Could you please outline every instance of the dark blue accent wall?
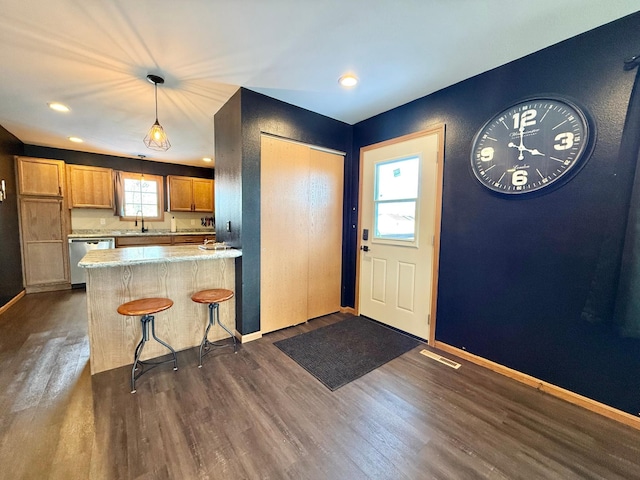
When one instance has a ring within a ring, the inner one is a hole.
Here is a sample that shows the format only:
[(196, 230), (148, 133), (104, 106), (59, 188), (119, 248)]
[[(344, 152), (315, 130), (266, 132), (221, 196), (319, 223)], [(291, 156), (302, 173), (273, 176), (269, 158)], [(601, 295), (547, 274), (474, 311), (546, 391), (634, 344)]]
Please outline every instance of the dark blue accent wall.
[[(640, 104), (632, 93), (637, 72), (623, 70), (623, 60), (640, 53), (640, 14), (634, 14), (354, 125), (354, 156), (360, 147), (403, 135), (440, 123), (446, 125), (442, 223), (436, 339), (578, 393), (635, 415), (640, 411), (640, 339), (626, 336), (613, 316), (632, 185), (637, 162), (640, 131), (631, 127), (640, 119)], [(566, 185), (546, 194), (516, 199), (492, 194), (475, 180), (470, 169), (470, 151), (473, 135), (492, 115), (522, 98), (549, 94), (568, 97), (588, 109), (598, 127), (594, 152), (582, 171)], [(355, 268), (347, 280), (350, 292), (354, 292)], [(359, 165), (351, 164), (353, 178), (357, 177)]]
[(136, 173), (144, 173), (164, 176), (171, 175), (197, 177), (210, 179), (214, 177), (213, 169), (200, 167), (153, 161), (137, 158), (123, 157), (64, 149), (26, 144), (24, 148), (24, 156), (61, 160), (69, 164), (96, 166)]
[[(292, 105), (284, 103), (261, 94), (242, 88), (230, 100), (215, 116), (216, 142), (216, 188), (230, 192), (237, 204), (225, 203), (216, 207), (217, 233), (220, 239), (242, 248), (241, 277), (237, 279), (237, 289), (240, 288), (242, 297), (241, 305), (242, 317), (238, 316), (237, 328), (244, 335), (260, 330), (260, 134), (265, 133), (340, 151), (346, 152), (345, 165), (351, 164), (352, 127), (344, 123)], [(231, 221), (231, 232), (226, 232), (223, 225)], [(352, 192), (345, 192), (345, 206), (349, 197)], [(236, 167), (239, 158), (241, 163), (240, 171)], [(343, 229), (348, 229), (345, 222)]]
[(21, 155), (23, 150), (23, 143), (0, 125), (0, 179), (5, 181), (7, 197), (0, 205), (0, 307), (4, 305), (17, 295), (23, 290), (23, 283), (21, 257), (17, 199), (17, 192), (14, 155)]
[[(215, 115), (215, 150), (216, 172), (216, 240), (237, 248), (242, 248), (242, 199), (242, 135), (241, 112), (241, 90), (238, 90)], [(241, 332), (247, 331), (245, 327), (243, 306), (245, 302), (244, 290), (242, 286), (243, 272), (243, 266), (241, 257), (236, 260), (235, 270), (236, 276), (236, 331)]]

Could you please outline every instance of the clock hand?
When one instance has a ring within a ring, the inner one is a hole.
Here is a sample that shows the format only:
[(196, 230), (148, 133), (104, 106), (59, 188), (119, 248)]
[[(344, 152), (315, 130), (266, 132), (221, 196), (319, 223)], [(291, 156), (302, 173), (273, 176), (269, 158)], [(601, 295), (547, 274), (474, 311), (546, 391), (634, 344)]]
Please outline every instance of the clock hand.
[(522, 152), (522, 151), (526, 151), (530, 153), (532, 155), (538, 155), (545, 156), (545, 154), (536, 149), (529, 149), (525, 147), (521, 148), (511, 142), (508, 145), (508, 147), (512, 147), (517, 148)]
[(527, 150), (523, 143), (523, 135), (524, 129), (522, 126), (519, 130), (520, 136), (520, 145), (517, 145), (512, 142), (509, 142), (508, 147), (515, 148), (517, 148), (519, 152), (518, 160), (523, 160), (524, 156), (522, 152), (525, 150)]
[(524, 158), (522, 151), (529, 150), (525, 147), (521, 145), (519, 146), (515, 144), (512, 142), (511, 141), (508, 145), (508, 147), (516, 148), (520, 151), (519, 152), (518, 160), (523, 160)]
[(536, 149), (529, 149), (524, 146), (523, 139), (524, 128), (522, 126), (519, 130), (520, 136), (520, 145), (517, 145), (512, 142), (509, 142), (508, 147), (517, 148), (519, 152), (518, 160), (523, 160), (524, 158), (523, 152), (526, 151), (533, 155), (538, 155), (545, 156), (545, 154)]
[(523, 133), (524, 129), (522, 127), (519, 129), (520, 137), (520, 145), (516, 145), (511, 142), (509, 145), (514, 147), (518, 149), (519, 153), (518, 160), (523, 160), (524, 158), (523, 153), (522, 153), (524, 148), (523, 143)]
[(527, 149), (527, 151), (533, 155), (538, 155), (545, 156), (545, 154), (541, 152), (536, 149)]

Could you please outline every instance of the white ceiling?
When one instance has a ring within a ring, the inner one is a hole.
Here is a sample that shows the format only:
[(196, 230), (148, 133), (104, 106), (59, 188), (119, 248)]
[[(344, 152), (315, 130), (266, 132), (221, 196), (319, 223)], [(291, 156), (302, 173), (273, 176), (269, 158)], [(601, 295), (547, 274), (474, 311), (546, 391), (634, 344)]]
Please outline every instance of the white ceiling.
[[(223, 0), (0, 0), (0, 124), (27, 144), (134, 157), (142, 154), (153, 160), (205, 166), (200, 158), (213, 155), (213, 116), (240, 86), (352, 124), (636, 11), (640, 9), (638, 0)], [(164, 76), (166, 83), (158, 88), (159, 118), (172, 144), (170, 151), (157, 153), (144, 147), (142, 140), (155, 118), (153, 85), (146, 80), (148, 72)], [(350, 90), (338, 86), (337, 78), (348, 70), (360, 77), (360, 85)], [(46, 107), (52, 101), (64, 102), (72, 111), (58, 114)], [(69, 142), (69, 135), (85, 139), (80, 146)]]

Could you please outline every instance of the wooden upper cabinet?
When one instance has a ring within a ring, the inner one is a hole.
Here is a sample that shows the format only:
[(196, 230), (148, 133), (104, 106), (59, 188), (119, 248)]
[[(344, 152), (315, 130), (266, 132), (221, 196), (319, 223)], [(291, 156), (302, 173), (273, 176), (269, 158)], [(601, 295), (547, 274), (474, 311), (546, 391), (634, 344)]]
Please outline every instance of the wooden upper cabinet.
[(70, 208), (113, 208), (114, 197), (113, 174), (112, 169), (98, 167), (78, 165), (67, 165), (70, 188)]
[(64, 196), (65, 190), (65, 165), (63, 161), (36, 158), (26, 157), (17, 157), (17, 162), (19, 186), (19, 194), (24, 195), (59, 197)]
[(192, 211), (193, 204), (192, 199), (192, 178), (186, 177), (168, 176), (169, 202), (169, 211)]
[(210, 212), (214, 211), (214, 180), (194, 178), (192, 183), (193, 195), (194, 211)]
[(209, 179), (175, 176), (168, 176), (169, 202), (169, 211), (214, 212), (214, 181)]

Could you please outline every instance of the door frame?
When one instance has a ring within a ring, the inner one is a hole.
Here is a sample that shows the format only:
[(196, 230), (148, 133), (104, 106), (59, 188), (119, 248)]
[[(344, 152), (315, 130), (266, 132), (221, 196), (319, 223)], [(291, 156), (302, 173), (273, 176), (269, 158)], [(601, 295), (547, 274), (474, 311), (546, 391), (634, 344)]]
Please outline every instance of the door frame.
[(442, 209), (443, 176), (444, 158), (444, 146), (445, 124), (439, 124), (430, 128), (377, 143), (361, 147), (360, 152), (358, 209), (356, 275), (355, 294), (355, 312), (360, 315), (360, 288), (361, 254), (362, 237), (361, 233), (362, 219), (363, 184), (364, 156), (365, 152), (414, 139), (419, 137), (438, 134), (436, 185), (436, 205), (433, 248), (433, 259), (431, 275), (431, 303), (429, 311), (430, 316), (428, 344), (433, 346), (435, 342), (435, 333), (437, 300), (440, 244)]

